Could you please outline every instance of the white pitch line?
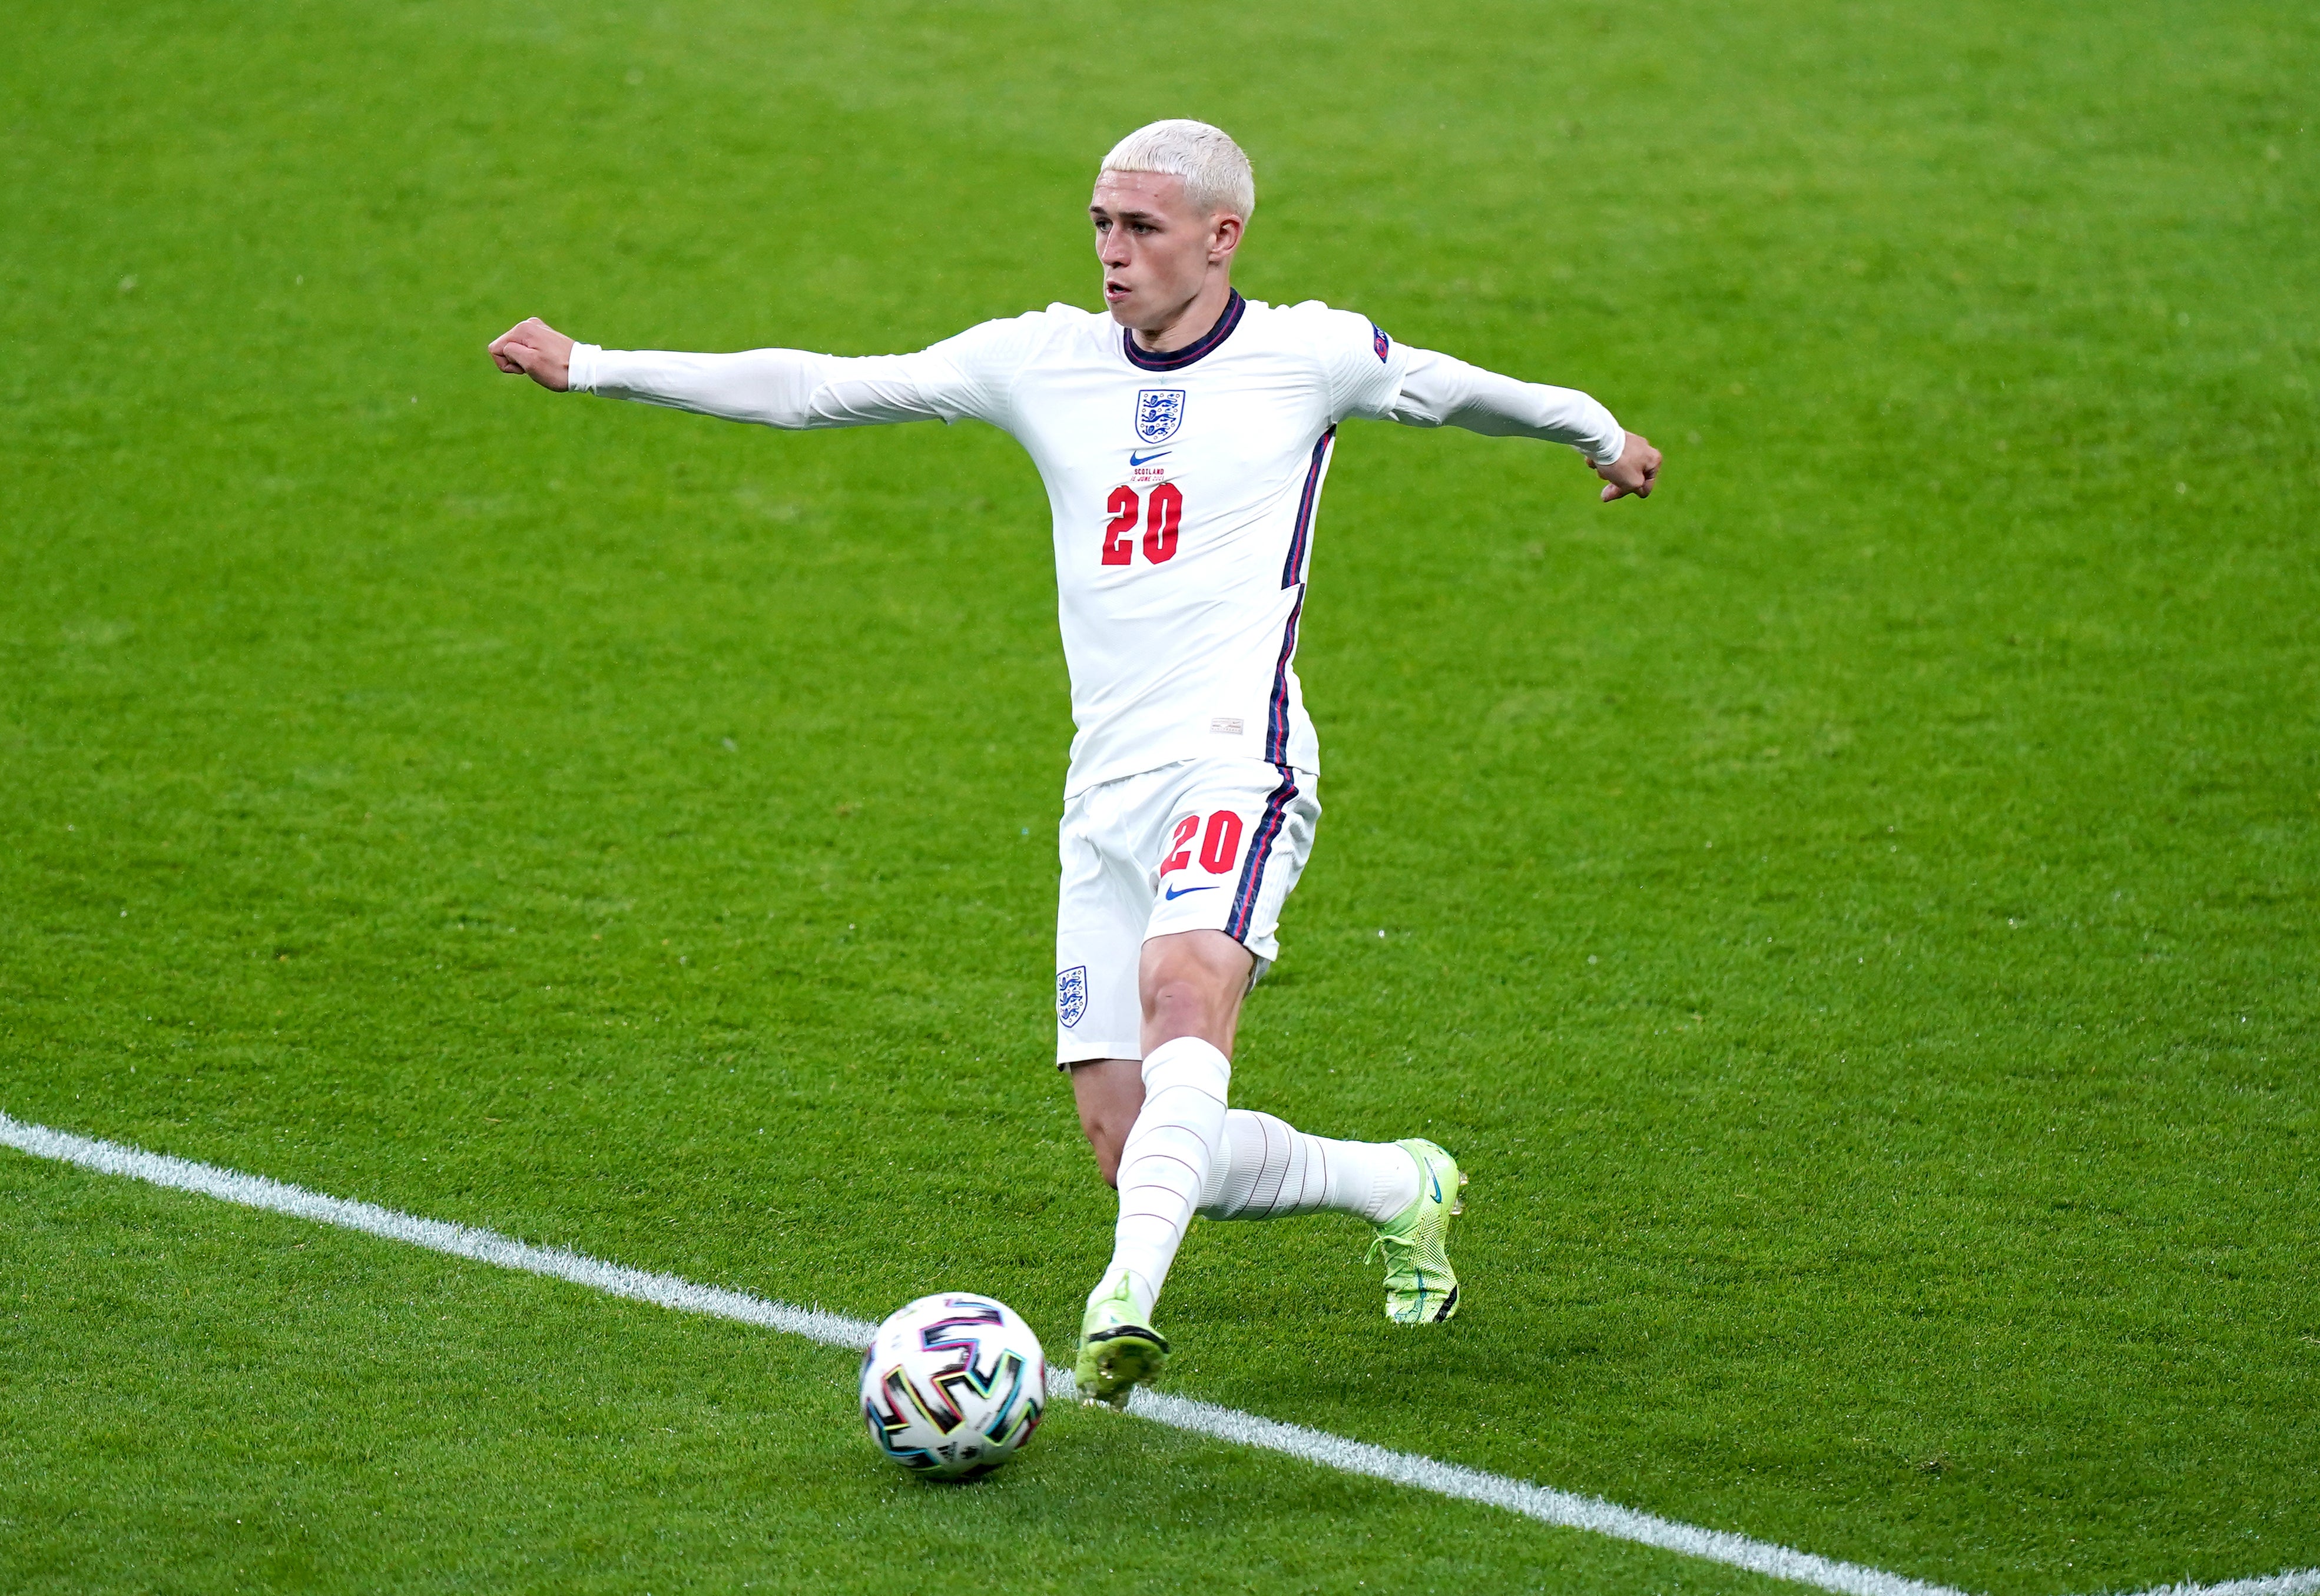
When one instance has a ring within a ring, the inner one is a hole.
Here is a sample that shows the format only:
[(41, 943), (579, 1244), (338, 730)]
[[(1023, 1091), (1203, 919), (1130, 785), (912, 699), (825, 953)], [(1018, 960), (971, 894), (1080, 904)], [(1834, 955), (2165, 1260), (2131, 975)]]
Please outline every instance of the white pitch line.
[(2320, 1591), (2320, 1568), (2307, 1568), (2268, 1575), (2203, 1584), (2186, 1582), (2155, 1587), (2136, 1596), (2308, 1596)]
[[(23, 1122), (0, 1111), (0, 1142), (29, 1155), (407, 1243), (432, 1251), (557, 1278), (609, 1294), (770, 1328), (856, 1350), (869, 1345), (875, 1325), (815, 1308), (802, 1308), (524, 1242), (491, 1230), (427, 1220), (367, 1202), (331, 1197), (293, 1184)], [(1137, 1391), (1128, 1410), (1160, 1424), (1425, 1492), (1502, 1509), (1555, 1526), (1588, 1531), (1849, 1596), (1966, 1596), (1957, 1590), (1747, 1537), (1674, 1521), (1606, 1501), (1148, 1389)], [(2154, 1588), (2138, 1596), (2314, 1596), (2320, 1591), (2320, 1568), (2205, 1585), (2180, 1583)], [(1050, 1395), (1065, 1401), (1077, 1394), (1070, 1374), (1057, 1369), (1049, 1374)]]

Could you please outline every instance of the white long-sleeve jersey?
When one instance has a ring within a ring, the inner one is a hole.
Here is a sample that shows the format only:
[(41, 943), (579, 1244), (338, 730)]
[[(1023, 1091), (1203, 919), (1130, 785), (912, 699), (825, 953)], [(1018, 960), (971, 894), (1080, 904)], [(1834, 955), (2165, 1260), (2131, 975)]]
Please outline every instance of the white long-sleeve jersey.
[(1364, 318), (1313, 302), (1279, 308), (1234, 295), (1215, 327), (1191, 346), (1162, 354), (1145, 351), (1110, 316), (1064, 305), (981, 325), (915, 354), (847, 358), (778, 349), (723, 355), (612, 351), (582, 343), (572, 353), (570, 388), (790, 430), (972, 416), (1007, 431), (1029, 451), (1050, 496), (1061, 625), (1076, 728), (1065, 793), (1195, 757), (1246, 757), (1314, 773), (1319, 752), (1293, 665), (1316, 512), (1338, 423), (1356, 416), (1567, 442), (1600, 465), (1618, 460), (1626, 435), (1603, 405), (1576, 390), (1527, 384), (1394, 342)]

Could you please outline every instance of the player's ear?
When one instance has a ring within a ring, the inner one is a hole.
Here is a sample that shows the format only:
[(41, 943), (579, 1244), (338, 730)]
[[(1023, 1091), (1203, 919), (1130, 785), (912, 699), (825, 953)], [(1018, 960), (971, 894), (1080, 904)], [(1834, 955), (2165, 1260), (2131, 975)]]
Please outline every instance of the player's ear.
[(1225, 260), (1236, 250), (1246, 229), (1243, 219), (1229, 213), (1219, 213), (1212, 219), (1210, 258), (1212, 262)]

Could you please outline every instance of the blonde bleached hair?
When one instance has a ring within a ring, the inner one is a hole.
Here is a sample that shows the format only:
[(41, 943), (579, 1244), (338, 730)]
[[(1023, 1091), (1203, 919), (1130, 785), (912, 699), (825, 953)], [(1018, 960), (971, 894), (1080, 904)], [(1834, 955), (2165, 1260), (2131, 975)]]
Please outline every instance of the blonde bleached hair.
[(1210, 124), (1188, 119), (1169, 119), (1150, 123), (1122, 139), (1102, 160), (1099, 171), (1174, 175), (1183, 180), (1186, 198), (1196, 211), (1206, 213), (1222, 210), (1247, 222), (1256, 203), (1253, 170), (1247, 156), (1229, 135)]

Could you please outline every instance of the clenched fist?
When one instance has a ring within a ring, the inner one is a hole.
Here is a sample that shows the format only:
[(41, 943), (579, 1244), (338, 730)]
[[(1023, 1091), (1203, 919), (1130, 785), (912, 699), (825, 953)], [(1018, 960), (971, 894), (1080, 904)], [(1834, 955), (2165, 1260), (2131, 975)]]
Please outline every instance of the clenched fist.
[(1642, 436), (1630, 431), (1626, 434), (1626, 445), (1618, 459), (1611, 465), (1592, 467), (1607, 485), (1600, 496), (1606, 503), (1631, 494), (1641, 498), (1651, 495), (1662, 464), (1662, 453)]
[(575, 341), (535, 317), (527, 319), (491, 342), (487, 350), (502, 373), (527, 375), (541, 385), (557, 393), (568, 390), (570, 357)]

